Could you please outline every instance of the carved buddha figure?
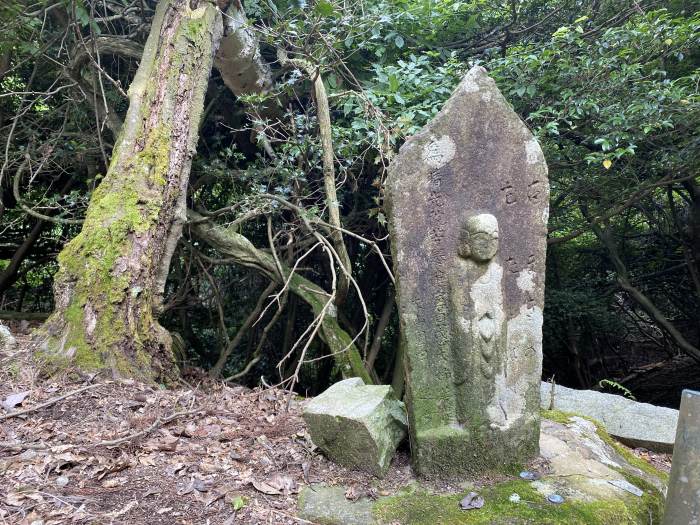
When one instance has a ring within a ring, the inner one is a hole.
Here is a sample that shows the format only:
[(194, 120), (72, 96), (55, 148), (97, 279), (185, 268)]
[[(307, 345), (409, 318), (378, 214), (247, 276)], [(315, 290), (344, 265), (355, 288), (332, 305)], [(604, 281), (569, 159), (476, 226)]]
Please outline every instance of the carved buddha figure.
[(452, 306), (455, 318), (453, 352), (455, 367), (456, 422), (460, 426), (484, 432), (490, 427), (490, 419), (485, 411), (486, 407), (476, 405), (474, 401), (492, 398), (494, 389), (493, 380), (505, 348), (505, 337), (503, 301), (503, 271), (497, 256), (499, 244), (499, 228), (497, 218), (490, 214), (479, 214), (468, 217), (464, 222), (459, 234), (455, 272), (451, 279)]
[(461, 229), (458, 247), (458, 255), (464, 259), (471, 259), (479, 263), (489, 262), (496, 255), (498, 248), (498, 239), (499, 235), (497, 218), (490, 214), (479, 214), (468, 218), (465, 222)]

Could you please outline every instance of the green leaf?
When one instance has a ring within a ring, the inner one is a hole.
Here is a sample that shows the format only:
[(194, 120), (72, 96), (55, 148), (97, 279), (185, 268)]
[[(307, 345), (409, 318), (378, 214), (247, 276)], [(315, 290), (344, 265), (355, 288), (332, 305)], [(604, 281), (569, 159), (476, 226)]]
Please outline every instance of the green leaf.
[(314, 12), (319, 15), (325, 17), (330, 17), (334, 15), (335, 11), (332, 3), (327, 0), (319, 0), (314, 7)]
[(404, 46), (404, 40), (402, 36), (401, 35), (397, 35), (394, 40), (396, 47), (401, 48)]
[(335, 74), (331, 74), (327, 76), (327, 82), (329, 86), (333, 89), (337, 88), (337, 78)]
[(389, 86), (389, 87), (392, 92), (394, 92), (398, 91), (399, 87), (399, 81), (396, 75), (392, 74), (388, 76)]
[(240, 496), (236, 496), (232, 501), (232, 505), (235, 512), (236, 511), (240, 510), (246, 506), (247, 502), (247, 498), (244, 497), (239, 495)]
[(88, 12), (82, 4), (83, 3), (76, 3), (75, 8), (76, 17), (83, 26), (88, 25), (90, 21), (90, 17)]

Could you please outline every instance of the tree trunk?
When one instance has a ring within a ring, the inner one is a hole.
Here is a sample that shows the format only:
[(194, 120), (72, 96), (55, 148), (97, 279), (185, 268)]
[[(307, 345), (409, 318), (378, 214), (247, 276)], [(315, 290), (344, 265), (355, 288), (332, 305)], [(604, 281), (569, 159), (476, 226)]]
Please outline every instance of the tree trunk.
[(232, 2), (228, 8), (224, 19), (225, 33), (215, 59), (215, 65), (219, 71), (223, 81), (230, 90), (237, 96), (267, 93), (271, 88), (273, 83), (271, 70), (260, 54), (258, 38), (247, 18), (239, 2)]
[(185, 198), (192, 158), (196, 147), (199, 122), (213, 59), (223, 32), (220, 12), (212, 4), (195, 0), (160, 0), (140, 65), (129, 91), (130, 106), (112, 154), (112, 159), (105, 179), (93, 194), (82, 230), (61, 252), (54, 287), (56, 310), (37, 334), (40, 355), (50, 368), (61, 367), (72, 361), (82, 369), (111, 369), (114, 375), (161, 381), (173, 378), (176, 372), (169, 334), (157, 321), (169, 264), (185, 218)]
[(0, 274), (0, 296), (13, 285), (17, 278), (19, 269), (22, 263), (30, 252), (32, 247), (38, 239), (45, 225), (44, 220), (38, 220), (34, 225), (23, 242), (13, 255), (8, 264)]
[(689, 251), (689, 255), (687, 258), (688, 270), (695, 285), (696, 292), (700, 294), (700, 185), (691, 179), (683, 184), (689, 192), (691, 204), (690, 203), (689, 225), (691, 245)]
[(367, 370), (371, 373), (374, 371), (374, 365), (380, 350), (383, 336), (391, 318), (392, 313), (395, 300), (395, 294), (392, 286), (388, 284), (387, 289), (385, 302), (377, 324), (371, 346), (367, 356), (366, 365)]

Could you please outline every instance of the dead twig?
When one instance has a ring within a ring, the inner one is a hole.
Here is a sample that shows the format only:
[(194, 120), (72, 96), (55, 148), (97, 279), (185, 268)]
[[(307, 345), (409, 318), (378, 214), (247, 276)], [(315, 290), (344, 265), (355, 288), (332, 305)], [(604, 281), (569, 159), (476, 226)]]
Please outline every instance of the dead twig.
[(36, 443), (20, 443), (0, 442), (0, 449), (23, 450), (50, 450), (55, 448), (63, 451), (75, 448), (84, 447), (109, 447), (118, 445), (144, 436), (149, 434), (161, 426), (182, 417), (199, 413), (206, 412), (202, 409), (195, 409), (186, 411), (176, 412), (164, 418), (158, 418), (154, 423), (144, 430), (119, 438), (112, 440), (105, 440), (94, 443), (64, 443), (58, 444)]
[(96, 383), (94, 384), (88, 385), (60, 396), (58, 396), (38, 405), (22, 410), (13, 412), (0, 416), (0, 421), (33, 412), (49, 406), (74, 395), (108, 383)]
[(21, 450), (48, 450), (56, 446), (66, 446), (64, 445), (56, 445), (52, 446), (44, 443), (20, 443), (0, 442), (0, 449)]
[(161, 426), (181, 417), (192, 415), (202, 412), (206, 412), (202, 409), (197, 409), (193, 410), (183, 411), (174, 413), (164, 418), (158, 418), (154, 423), (144, 430), (113, 440), (107, 440), (92, 444), (88, 444), (88, 446), (97, 447), (105, 446), (106, 447), (115, 446), (146, 435), (150, 433)]

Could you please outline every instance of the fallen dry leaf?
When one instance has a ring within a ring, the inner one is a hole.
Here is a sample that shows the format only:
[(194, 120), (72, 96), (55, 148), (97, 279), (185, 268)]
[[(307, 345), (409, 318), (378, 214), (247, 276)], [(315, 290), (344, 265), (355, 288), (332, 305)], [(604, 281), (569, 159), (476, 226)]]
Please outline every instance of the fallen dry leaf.
[(21, 493), (8, 493), (5, 499), (5, 503), (10, 506), (16, 507), (21, 506), (23, 501), (26, 497), (26, 495)]
[(345, 493), (345, 498), (351, 501), (356, 501), (360, 498), (361, 494), (361, 492), (356, 486), (352, 485), (347, 488), (347, 489)]
[(270, 495), (281, 495), (282, 491), (274, 487), (263, 481), (253, 481), (252, 484), (255, 489), (265, 494)]
[(106, 516), (113, 518), (121, 516), (126, 514), (139, 505), (138, 501), (132, 500), (124, 506), (121, 510), (108, 513)]
[(105, 488), (114, 488), (120, 486), (122, 482), (117, 478), (113, 478), (115, 479), (109, 479), (104, 481), (101, 485)]
[(12, 411), (15, 407), (21, 404), (29, 395), (31, 391), (25, 391), (8, 395), (2, 403), (3, 408), (8, 411)]
[(283, 475), (279, 473), (275, 473), (271, 477), (264, 481), (253, 481), (253, 486), (259, 491), (269, 495), (284, 495), (295, 494), (299, 492), (299, 486), (291, 477)]

